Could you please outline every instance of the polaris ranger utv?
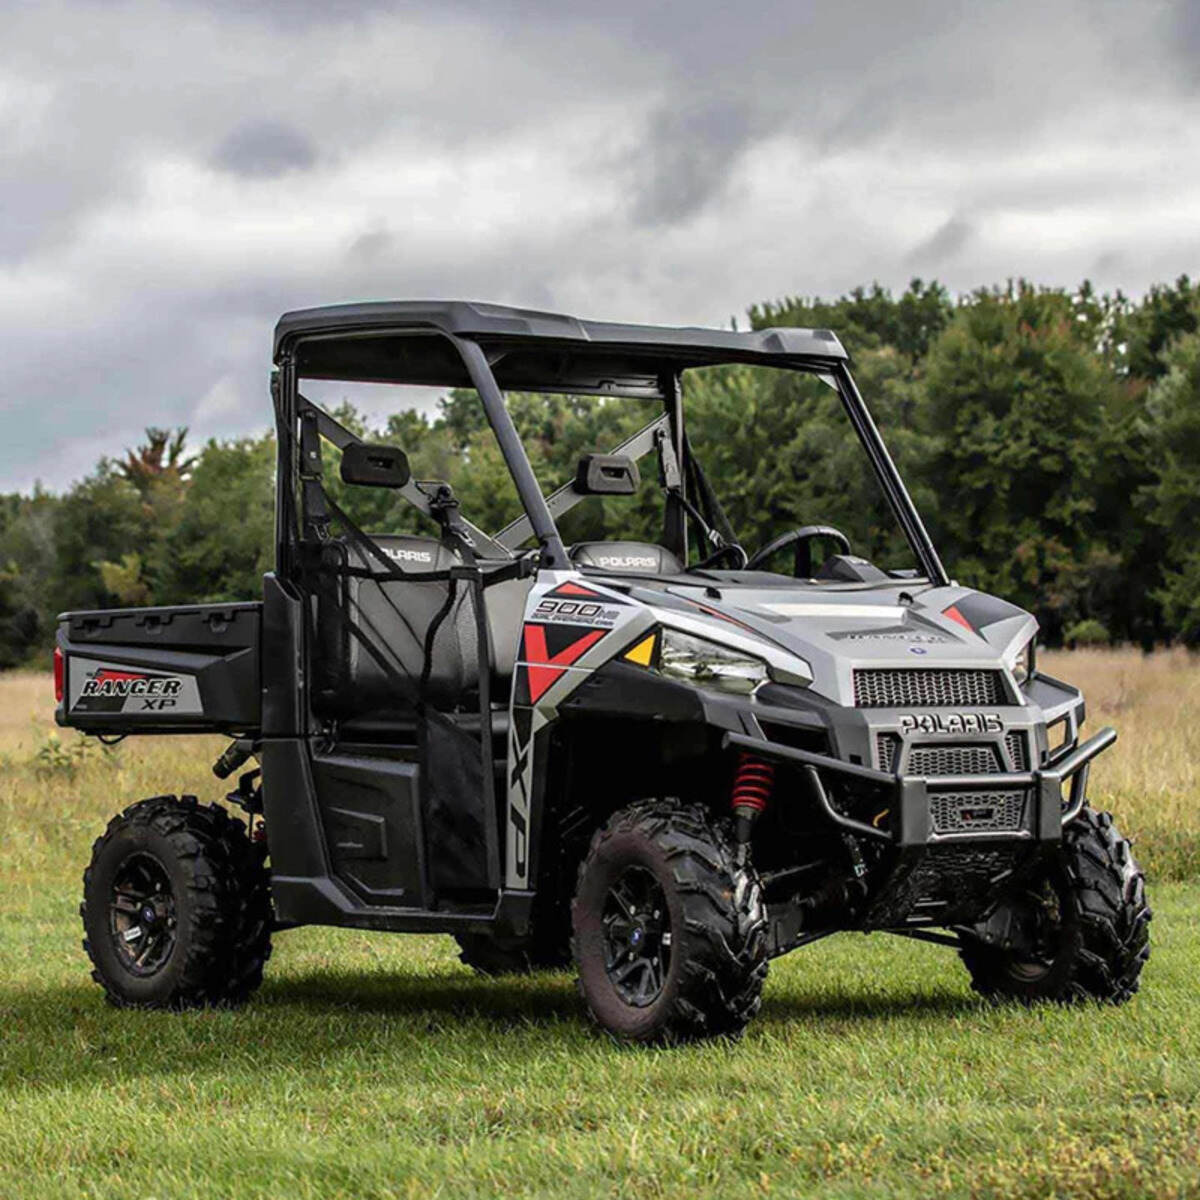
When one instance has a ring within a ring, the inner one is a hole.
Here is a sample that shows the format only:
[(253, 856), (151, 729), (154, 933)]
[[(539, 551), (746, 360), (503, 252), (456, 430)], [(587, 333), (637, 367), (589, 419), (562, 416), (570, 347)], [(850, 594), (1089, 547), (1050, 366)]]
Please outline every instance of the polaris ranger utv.
[[(83, 925), (94, 977), (115, 1005), (168, 1008), (241, 1002), (260, 982), (273, 931), (309, 924), (455, 935), (467, 963), (486, 973), (574, 965), (592, 1018), (621, 1039), (665, 1042), (740, 1031), (758, 1010), (769, 959), (840, 930), (882, 931), (956, 948), (980, 993), (1029, 1001), (1127, 1000), (1148, 956), (1149, 906), (1129, 844), (1087, 800), (1088, 764), (1116, 738), (1107, 727), (1083, 741), (1080, 691), (1037, 670), (1033, 616), (950, 580), (877, 430), (834, 333), (789, 327), (745, 332), (627, 326), (481, 304), (405, 302), (339, 306), (285, 314), (275, 329), (273, 391), (278, 446), (276, 560), (258, 602), (64, 613), (56, 647), (57, 721), (98, 736), (224, 732), (232, 741), (213, 769), (223, 779), (255, 759), (227, 799), (247, 816), (164, 794), (129, 806), (97, 841), (84, 881)], [(887, 570), (857, 555), (839, 530), (818, 523), (790, 530), (750, 554), (738, 542), (686, 432), (686, 372), (726, 363), (810, 374), (834, 390), (916, 564)], [(305, 379), (474, 388), (524, 513), (493, 535), (473, 524), (446, 483), (414, 479), (403, 447), (365, 444), (304, 395)], [(642, 401), (654, 418), (609, 452), (584, 454), (567, 485), (544, 495), (505, 404), (506, 390)], [(605, 540), (565, 544), (558, 525), (578, 502), (604, 496), (606, 512), (640, 492), (642, 463), (656, 472), (663, 530), (657, 543)], [(348, 485), (393, 489), (429, 521), (429, 537), (364, 530), (338, 502), (332, 471)]]

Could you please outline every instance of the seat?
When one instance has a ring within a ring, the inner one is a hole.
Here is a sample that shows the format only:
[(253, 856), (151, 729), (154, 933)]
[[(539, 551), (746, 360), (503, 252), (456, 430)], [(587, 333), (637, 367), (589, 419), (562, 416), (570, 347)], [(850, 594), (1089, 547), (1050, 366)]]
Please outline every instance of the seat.
[(682, 573), (685, 568), (676, 555), (666, 548), (656, 544), (630, 541), (595, 541), (577, 543), (571, 547), (569, 554), (574, 564), (624, 574), (671, 575)]
[[(339, 538), (327, 545), (345, 566), (378, 574), (379, 579), (334, 575), (317, 593), (318, 656), (314, 705), (324, 715), (345, 718), (368, 715), (381, 720), (391, 713), (400, 721), (406, 708), (408, 720), (425, 664), (425, 646), (430, 626), (447, 599), (448, 582), (399, 581), (385, 576), (376, 558)], [(462, 586), (433, 639), (427, 697), (438, 707), (468, 706), (477, 699), (480, 667), (477, 627), (469, 588)], [(505, 701), (510, 690), (525, 602), (532, 580), (507, 580), (484, 590), (493, 701)], [(425, 572), (446, 570), (460, 562), (459, 555), (437, 539), (418, 536), (371, 535), (378, 546), (402, 571)], [(397, 697), (398, 686), (392, 672), (412, 682), (407, 705)]]

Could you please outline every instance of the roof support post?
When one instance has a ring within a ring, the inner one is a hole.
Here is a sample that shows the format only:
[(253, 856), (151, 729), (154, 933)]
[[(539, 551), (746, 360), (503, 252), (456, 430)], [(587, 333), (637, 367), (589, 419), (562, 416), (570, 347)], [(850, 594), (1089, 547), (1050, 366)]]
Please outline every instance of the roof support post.
[(488, 421), (496, 437), (543, 555), (542, 564), (545, 568), (564, 570), (571, 568), (571, 564), (544, 497), (484, 352), (476, 341), (448, 334), (461, 356), (475, 387), (481, 398)]
[[(680, 477), (678, 487), (680, 496), (686, 496), (687, 466), (681, 374), (677, 369), (661, 376), (660, 384), (669, 421), (670, 434)], [(688, 544), (687, 515), (683, 505), (675, 496), (669, 494), (667, 498), (664, 525), (664, 545), (674, 553), (686, 567), (688, 560)]]
[(846, 364), (840, 361), (832, 368), (842, 403), (871, 462), (891, 508), (900, 524), (925, 575), (936, 586), (947, 586), (950, 580), (928, 533)]
[(296, 482), (296, 376), (293, 356), (290, 352), (280, 356), (277, 369), (271, 375), (271, 390), (276, 426), (275, 553), (275, 570), (280, 577), (288, 579), (292, 570), (292, 544), (297, 533), (294, 489)]

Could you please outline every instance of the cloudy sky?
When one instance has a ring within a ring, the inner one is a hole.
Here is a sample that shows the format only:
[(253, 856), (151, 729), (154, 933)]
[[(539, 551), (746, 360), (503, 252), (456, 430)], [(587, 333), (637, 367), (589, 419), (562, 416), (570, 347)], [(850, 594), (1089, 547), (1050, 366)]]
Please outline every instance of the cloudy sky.
[(916, 274), (961, 290), (1021, 274), (1043, 283), (1093, 282), (1131, 292), (1200, 268), (1200, 4), (1094, 0), (774, 3), (535, 0), (163, 0), (0, 0), (0, 489), (65, 486), (151, 425), (187, 424), (196, 438), (246, 433), (266, 426), (270, 329), (281, 310), (349, 299), (454, 296), (517, 303), (612, 319), (723, 324), (755, 301), (799, 293), (833, 294), (874, 279), (899, 288)]

